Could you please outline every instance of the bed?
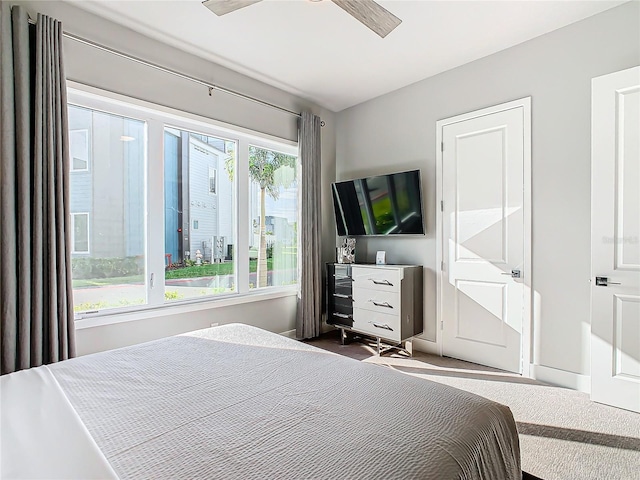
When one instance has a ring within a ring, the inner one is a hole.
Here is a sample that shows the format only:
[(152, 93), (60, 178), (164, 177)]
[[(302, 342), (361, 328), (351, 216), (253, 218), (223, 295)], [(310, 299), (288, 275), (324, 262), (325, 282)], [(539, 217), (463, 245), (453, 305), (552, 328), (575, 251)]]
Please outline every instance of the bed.
[(254, 327), (234, 323), (6, 375), (1, 378), (1, 472), (3, 478), (240, 479), (260, 478), (323, 479), (366, 478), (482, 479), (521, 479), (518, 433), (509, 408), (464, 391), (337, 355)]

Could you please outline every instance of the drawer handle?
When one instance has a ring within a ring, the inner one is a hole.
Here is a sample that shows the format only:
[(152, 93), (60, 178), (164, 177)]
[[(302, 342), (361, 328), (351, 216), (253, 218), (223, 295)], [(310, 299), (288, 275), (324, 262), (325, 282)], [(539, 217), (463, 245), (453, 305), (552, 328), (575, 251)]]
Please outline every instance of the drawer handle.
[(345, 276), (333, 275), (335, 279), (340, 280), (344, 280), (353, 281), (353, 278), (348, 276)]
[(332, 295), (335, 297), (348, 299), (353, 298), (350, 295), (335, 293)]
[(393, 286), (393, 284), (387, 280), (378, 281), (374, 279), (370, 278), (368, 279), (374, 283), (374, 284), (379, 285)]
[(350, 315), (337, 312), (334, 312), (333, 315), (337, 317), (349, 319), (353, 317)]
[(384, 307), (392, 309), (395, 308), (387, 302), (379, 303), (373, 300), (368, 300), (368, 302), (370, 302), (374, 304), (375, 306)]
[(385, 324), (378, 324), (374, 322), (370, 322), (372, 323), (374, 327), (391, 331), (393, 331), (393, 330), (389, 325)]

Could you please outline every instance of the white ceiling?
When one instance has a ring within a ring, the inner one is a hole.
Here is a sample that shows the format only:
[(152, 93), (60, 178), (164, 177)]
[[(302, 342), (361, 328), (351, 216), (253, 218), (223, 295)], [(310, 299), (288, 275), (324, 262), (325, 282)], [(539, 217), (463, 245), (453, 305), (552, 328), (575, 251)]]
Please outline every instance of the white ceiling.
[(218, 18), (197, 0), (166, 1), (70, 0), (74, 4), (153, 38), (212, 61), (312, 101), (332, 111), (338, 111), (528, 40), (618, 5), (625, 1), (561, 0), (460, 1), (456, 0), (378, 0), (380, 4), (404, 21), (383, 40), (330, 1), (312, 2), (305, 0), (266, 0)]

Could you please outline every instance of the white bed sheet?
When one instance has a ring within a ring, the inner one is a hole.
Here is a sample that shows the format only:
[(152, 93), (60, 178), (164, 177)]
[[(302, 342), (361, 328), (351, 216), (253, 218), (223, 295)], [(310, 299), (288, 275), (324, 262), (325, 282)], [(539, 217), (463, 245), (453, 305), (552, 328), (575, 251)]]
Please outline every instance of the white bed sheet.
[(0, 477), (4, 479), (115, 479), (117, 476), (82, 422), (47, 366), (42, 366), (0, 377)]

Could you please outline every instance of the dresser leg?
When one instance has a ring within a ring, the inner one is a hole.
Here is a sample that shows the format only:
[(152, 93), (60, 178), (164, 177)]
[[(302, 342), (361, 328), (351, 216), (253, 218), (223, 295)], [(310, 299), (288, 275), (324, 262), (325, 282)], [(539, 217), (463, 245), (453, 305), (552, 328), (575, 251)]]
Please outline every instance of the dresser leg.
[(413, 344), (411, 340), (407, 340), (403, 342), (393, 345), (387, 345), (383, 347), (380, 337), (376, 337), (377, 345), (377, 355), (380, 356), (384, 353), (388, 351), (396, 350), (401, 352), (405, 352), (410, 358), (413, 357)]

